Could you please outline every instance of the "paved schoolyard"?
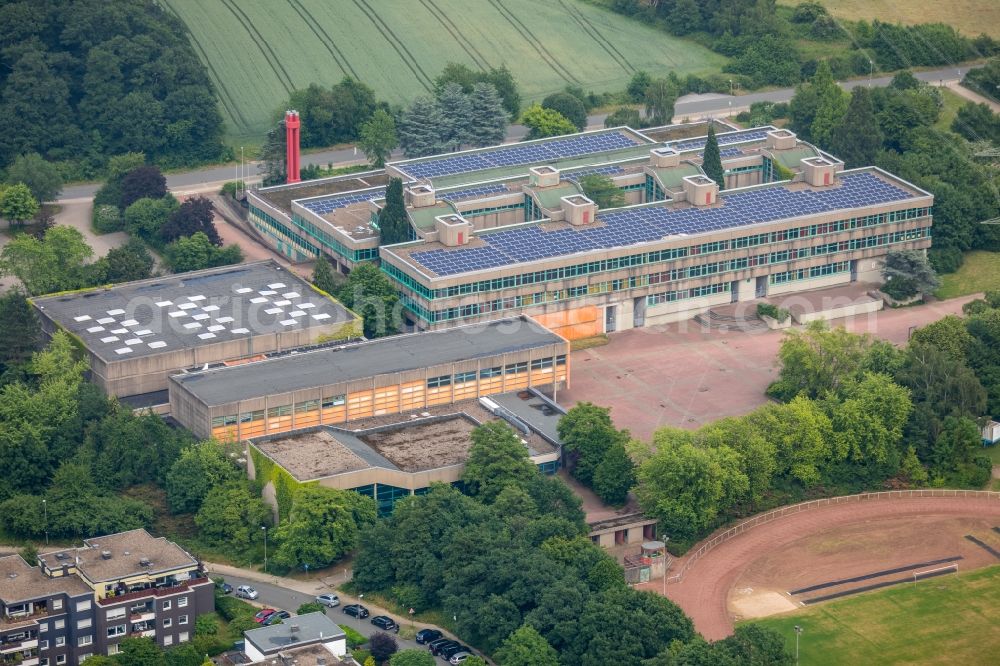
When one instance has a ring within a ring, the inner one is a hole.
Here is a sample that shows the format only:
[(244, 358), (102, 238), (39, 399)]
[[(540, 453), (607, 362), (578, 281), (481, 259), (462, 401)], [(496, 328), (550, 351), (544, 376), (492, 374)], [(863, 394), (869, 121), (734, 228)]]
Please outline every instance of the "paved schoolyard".
[[(634, 436), (647, 440), (656, 428), (667, 425), (690, 428), (724, 417), (744, 414), (767, 402), (764, 390), (777, 376), (776, 357), (783, 333), (779, 331), (749, 332), (725, 332), (705, 328), (692, 320), (666, 325), (613, 333), (608, 345), (571, 353), (571, 388), (559, 392), (558, 401), (568, 408), (581, 400), (612, 407), (612, 416), (617, 426), (629, 428)], [(976, 296), (968, 296), (904, 309), (887, 309), (876, 313), (834, 321), (832, 325), (843, 325), (853, 332), (867, 332), (897, 344), (906, 342), (911, 327), (924, 325), (949, 314), (961, 314), (961, 306)]]

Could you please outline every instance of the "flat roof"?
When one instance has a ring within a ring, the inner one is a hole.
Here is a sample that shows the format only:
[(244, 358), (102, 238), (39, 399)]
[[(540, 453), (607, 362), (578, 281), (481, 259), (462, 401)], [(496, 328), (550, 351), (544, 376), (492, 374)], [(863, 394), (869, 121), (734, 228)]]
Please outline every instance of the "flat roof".
[(673, 236), (685, 236), (725, 231), (764, 223), (841, 210), (851, 210), (929, 196), (875, 169), (841, 172), (835, 185), (814, 187), (801, 182), (779, 182), (728, 191), (719, 194), (716, 206), (696, 207), (670, 200), (600, 211), (594, 223), (580, 227), (534, 223), (479, 232), (471, 245), (450, 248), (414, 243), (383, 250), (404, 257), (409, 263), (423, 269), (427, 275), (448, 276), (594, 251), (658, 242)]
[(303, 352), (230, 367), (173, 375), (170, 380), (208, 406), (224, 405), (233, 402), (405, 371), (522, 351), (546, 345), (565, 344), (564, 340), (528, 317), (521, 316), (471, 325), (387, 337), (359, 343)]
[(346, 634), (337, 624), (322, 612), (316, 612), (294, 616), (277, 624), (244, 631), (244, 637), (262, 653), (268, 655), (297, 646), (319, 642), (331, 642), (345, 638)]
[(105, 361), (117, 361), (193, 348), (246, 337), (321, 326), (350, 321), (357, 318), (340, 304), (318, 293), (304, 280), (271, 260), (196, 271), (74, 292), (34, 298), (32, 302), (42, 312), (83, 341), (89, 350)]
[[(197, 566), (198, 562), (193, 556), (176, 544), (163, 537), (154, 537), (142, 528), (134, 530), (84, 540), (85, 547), (50, 551), (39, 556), (49, 568), (58, 568), (64, 562), (75, 565), (80, 572), (93, 582), (111, 581), (135, 575), (153, 575), (187, 567)], [(143, 559), (150, 561), (148, 567), (141, 564)], [(106, 560), (103, 553), (110, 552), (110, 557)], [(59, 559), (58, 554), (66, 556)]]
[(561, 406), (534, 390), (533, 389), (491, 395), (487, 398), (505, 409), (551, 443), (559, 446), (558, 422), (566, 412)]
[(17, 554), (0, 557), (0, 601), (8, 605), (63, 593), (73, 596), (92, 593), (92, 589), (76, 576), (49, 577), (43, 573), (39, 567), (30, 565)]
[(655, 142), (627, 127), (616, 128), (543, 139), (515, 144), (510, 144), (390, 163), (391, 166), (413, 179), (428, 178), (433, 179), (485, 171), (515, 167), (523, 168), (538, 165), (551, 165), (562, 160), (597, 155), (640, 146), (646, 147)]

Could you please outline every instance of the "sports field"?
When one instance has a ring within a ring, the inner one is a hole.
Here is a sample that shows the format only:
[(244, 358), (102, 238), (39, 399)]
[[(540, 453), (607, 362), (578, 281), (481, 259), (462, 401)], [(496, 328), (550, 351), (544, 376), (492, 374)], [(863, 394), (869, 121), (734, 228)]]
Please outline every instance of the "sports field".
[(400, 104), (429, 91), (434, 78), (448, 62), (460, 62), (479, 69), (507, 65), (518, 79), (525, 100), (538, 99), (571, 83), (595, 91), (622, 89), (635, 70), (644, 69), (658, 75), (673, 71), (680, 75), (718, 71), (725, 59), (691, 42), (679, 40), (649, 26), (577, 0), (230, 0), (160, 0), (188, 25), (197, 54), (205, 61), (218, 90), (231, 135), (253, 137), (262, 135), (272, 113), (293, 90), (315, 82), (329, 86), (348, 74), (372, 86), (381, 98)]
[[(852, 20), (879, 20), (884, 22), (909, 24), (938, 22), (951, 25), (967, 36), (976, 36), (984, 32), (994, 37), (1000, 37), (1000, 3), (995, 0), (951, 0), (944, 2), (937, 0), (818, 0), (834, 17)], [(800, 4), (801, 0), (779, 0), (779, 4), (793, 6)]]
[(936, 578), (826, 603), (806, 610), (758, 621), (757, 624), (773, 629), (785, 636), (788, 647), (794, 652), (794, 626), (799, 625), (803, 630), (800, 639), (800, 663), (804, 666), (855, 664), (962, 664), (973, 665), (995, 663), (1000, 650), (1000, 565), (974, 571)]

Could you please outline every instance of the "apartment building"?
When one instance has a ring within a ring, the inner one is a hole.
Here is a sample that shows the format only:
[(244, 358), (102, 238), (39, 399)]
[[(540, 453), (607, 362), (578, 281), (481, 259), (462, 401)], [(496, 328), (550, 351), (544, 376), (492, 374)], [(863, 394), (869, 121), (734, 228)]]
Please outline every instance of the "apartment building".
[(196, 616), (215, 610), (212, 584), (197, 560), (177, 545), (140, 529), (84, 540), (84, 547), (55, 550), (39, 555), (39, 564), (32, 566), (16, 554), (0, 558), (0, 665), (41, 666), (75, 666), (94, 654), (116, 655), (120, 641), (126, 637), (147, 636), (166, 648), (192, 639)]

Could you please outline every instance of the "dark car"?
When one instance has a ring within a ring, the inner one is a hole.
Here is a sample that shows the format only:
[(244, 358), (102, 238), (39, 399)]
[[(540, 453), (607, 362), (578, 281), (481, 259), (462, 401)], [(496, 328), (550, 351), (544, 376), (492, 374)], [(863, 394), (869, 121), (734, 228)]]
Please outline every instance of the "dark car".
[(460, 644), (456, 641), (448, 639), (433, 642), (429, 645), (430, 653), (436, 656), (442, 654), (442, 651), (447, 648), (460, 646)]
[(265, 626), (269, 626), (283, 621), (291, 617), (291, 613), (284, 610), (278, 610), (267, 617), (262, 623)]
[(359, 604), (350, 604), (342, 607), (342, 611), (346, 614), (361, 619), (367, 618), (370, 614), (367, 608)]
[(419, 644), (428, 644), (436, 640), (440, 639), (443, 635), (441, 631), (433, 629), (422, 629), (415, 635), (415, 641)]
[(232, 593), (234, 589), (233, 586), (228, 583), (224, 582), (216, 582), (216, 588), (224, 594), (228, 594)]
[(384, 615), (379, 615), (371, 618), (370, 622), (374, 625), (384, 630), (391, 630), (397, 625), (392, 618)]
[(471, 648), (456, 642), (455, 645), (447, 646), (441, 650), (440, 649), (439, 655), (447, 661), (454, 655), (460, 652), (471, 652)]

